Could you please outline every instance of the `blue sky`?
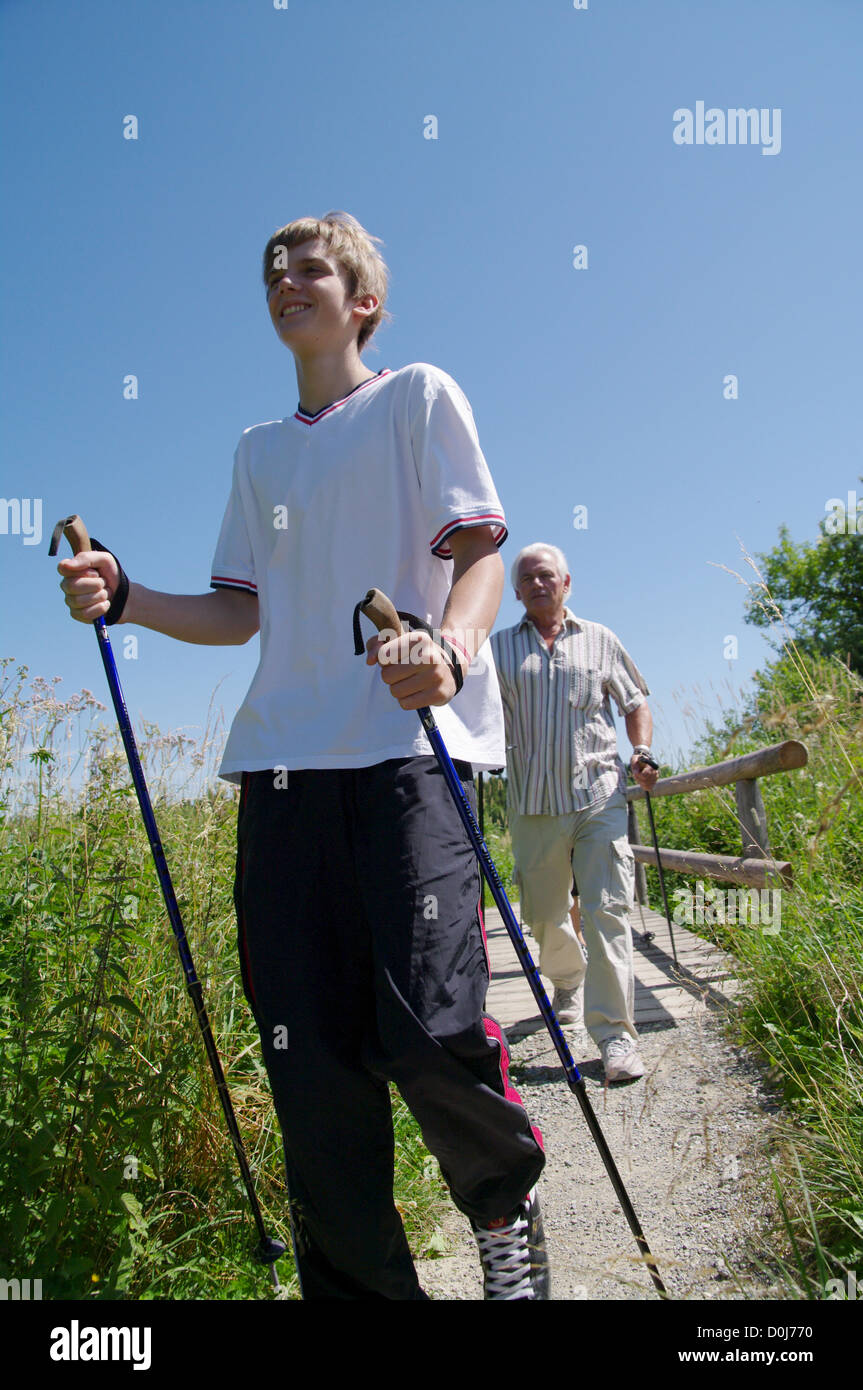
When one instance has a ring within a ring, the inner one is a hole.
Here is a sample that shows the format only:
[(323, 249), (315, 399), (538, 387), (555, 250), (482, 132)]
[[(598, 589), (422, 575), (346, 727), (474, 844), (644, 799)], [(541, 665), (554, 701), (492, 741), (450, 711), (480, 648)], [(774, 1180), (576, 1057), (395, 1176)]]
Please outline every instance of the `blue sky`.
[[(269, 0), (142, 0), (134, 5), (7, 0), (0, 7), (2, 119), (3, 497), (42, 500), (42, 543), (0, 534), (4, 655), (108, 699), (93, 636), (67, 617), (46, 545), (55, 519), (76, 510), (142, 583), (176, 592), (205, 592), (240, 431), (296, 409), (294, 363), (271, 331), (258, 273), (267, 236), (291, 217), (345, 207), (386, 242), (393, 318), (365, 358), (372, 369), (428, 360), (448, 370), (467, 392), (510, 525), (507, 565), (521, 545), (541, 538), (562, 546), (571, 561), (574, 611), (614, 628), (647, 677), (657, 724), (655, 747), (669, 761), (685, 755), (690, 731), (681, 706), (715, 710), (769, 655), (763, 635), (742, 623), (744, 589), (723, 569), (773, 545), (781, 522), (799, 539), (813, 538), (827, 499), (858, 487), (861, 360), (861, 7), (853, 1), (735, 0), (716, 6), (677, 0), (478, 2), (293, 0), (281, 11)], [(114, 632), (129, 710), (165, 728), (202, 726), (213, 689), (230, 719), (258, 660), (256, 639), (245, 648), (192, 648), (140, 629), (137, 660), (122, 660), (122, 627)], [(674, 111), (697, 104), (781, 111), (781, 147), (674, 143)], [(332, 630), (350, 640), (351, 595)], [(508, 590), (499, 622), (515, 622), (521, 610)], [(124, 400), (123, 379), (138, 376), (139, 399)], [(138, 140), (123, 139), (125, 116), (138, 117)], [(574, 246), (587, 246), (588, 268), (573, 268)], [(723, 397), (726, 375), (738, 377), (738, 400)], [(576, 506), (588, 507), (587, 530), (573, 529)], [(740, 643), (735, 662), (722, 654), (729, 634)], [(434, 115), (438, 139), (423, 137)]]

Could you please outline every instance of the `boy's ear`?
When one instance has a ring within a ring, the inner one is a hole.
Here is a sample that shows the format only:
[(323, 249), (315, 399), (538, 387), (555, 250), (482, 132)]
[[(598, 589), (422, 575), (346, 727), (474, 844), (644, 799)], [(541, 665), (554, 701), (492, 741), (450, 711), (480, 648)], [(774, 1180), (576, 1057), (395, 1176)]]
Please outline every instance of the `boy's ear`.
[(368, 317), (375, 311), (379, 303), (378, 297), (371, 293), (354, 302), (354, 311), (364, 318)]

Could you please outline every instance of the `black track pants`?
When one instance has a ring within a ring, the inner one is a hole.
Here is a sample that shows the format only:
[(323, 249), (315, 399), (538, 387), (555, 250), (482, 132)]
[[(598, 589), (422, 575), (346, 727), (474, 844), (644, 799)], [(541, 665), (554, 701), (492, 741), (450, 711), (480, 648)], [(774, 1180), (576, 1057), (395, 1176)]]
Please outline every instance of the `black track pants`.
[(293, 1225), (304, 1297), (422, 1299), (393, 1194), (393, 1134), (387, 1080), (395, 1082), (439, 1162), (458, 1208), (481, 1222), (510, 1214), (536, 1180), (544, 1164), (540, 1142), (507, 1078), (508, 1057), (499, 1027), (482, 1013), (489, 971), (478, 908), (479, 874), (474, 854), (434, 758), (420, 757), (359, 769), (298, 771), (280, 775), (269, 771), (244, 774), (239, 818), (236, 900), (244, 991), (256, 1018), (283, 1138)]

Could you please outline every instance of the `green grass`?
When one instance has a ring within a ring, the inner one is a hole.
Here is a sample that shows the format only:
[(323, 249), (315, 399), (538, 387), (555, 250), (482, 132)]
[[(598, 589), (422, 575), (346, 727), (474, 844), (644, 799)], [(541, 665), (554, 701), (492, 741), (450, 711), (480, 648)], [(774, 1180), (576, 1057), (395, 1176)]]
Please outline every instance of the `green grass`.
[[(99, 720), (102, 710), (88, 692), (61, 702), (55, 687), (5, 663), (0, 690), (0, 1263), (7, 1277), (41, 1278), (46, 1298), (259, 1298), (269, 1296), (268, 1276), (249, 1258), (257, 1236), (193, 1013), (118, 736)], [(211, 775), (222, 735), (210, 728), (199, 741), (146, 728), (140, 746), (164, 846), (267, 1227), (290, 1245), (280, 1140), (254, 1025), (239, 984), (232, 898), (237, 793)], [(415, 1253), (434, 1254), (440, 1245), (438, 1220), (446, 1189), (401, 1099), (395, 1094), (396, 1199)], [(289, 1296), (299, 1296), (289, 1254), (279, 1265)]]
[[(705, 924), (694, 929), (729, 949), (740, 963), (743, 994), (735, 1035), (763, 1059), (784, 1103), (785, 1115), (775, 1161), (794, 1287), (799, 1297), (821, 1297), (826, 1279), (863, 1267), (863, 795), (863, 681), (840, 663), (807, 657), (792, 647), (756, 679), (753, 693), (718, 725), (706, 728), (694, 763), (711, 763), (786, 739), (803, 741), (810, 755), (806, 769), (760, 779), (774, 856), (792, 862), (795, 887), (782, 893), (779, 931), (754, 925)], [(740, 853), (733, 786), (654, 801), (659, 843), (668, 848)], [(651, 903), (662, 910), (655, 869), (648, 872)], [(673, 888), (695, 884), (685, 876), (665, 875), (671, 904)]]

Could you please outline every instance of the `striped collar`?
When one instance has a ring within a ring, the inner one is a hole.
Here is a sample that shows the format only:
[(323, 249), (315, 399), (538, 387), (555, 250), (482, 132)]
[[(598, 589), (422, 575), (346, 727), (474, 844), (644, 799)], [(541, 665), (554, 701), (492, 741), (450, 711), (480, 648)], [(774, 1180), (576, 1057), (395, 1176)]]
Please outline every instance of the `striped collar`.
[[(582, 621), (577, 618), (569, 608), (565, 607), (563, 611), (564, 617), (564, 628), (572, 627), (579, 631), (583, 626)], [(529, 624), (536, 628), (526, 611), (517, 627), (519, 631)]]
[(316, 424), (341, 407), (346, 401), (365, 388), (380, 380), (391, 373), (390, 369), (383, 369), (373, 376), (360, 383), (342, 398), (324, 407), (318, 412), (313, 415), (306, 413), (298, 406), (293, 418), (309, 426)]

